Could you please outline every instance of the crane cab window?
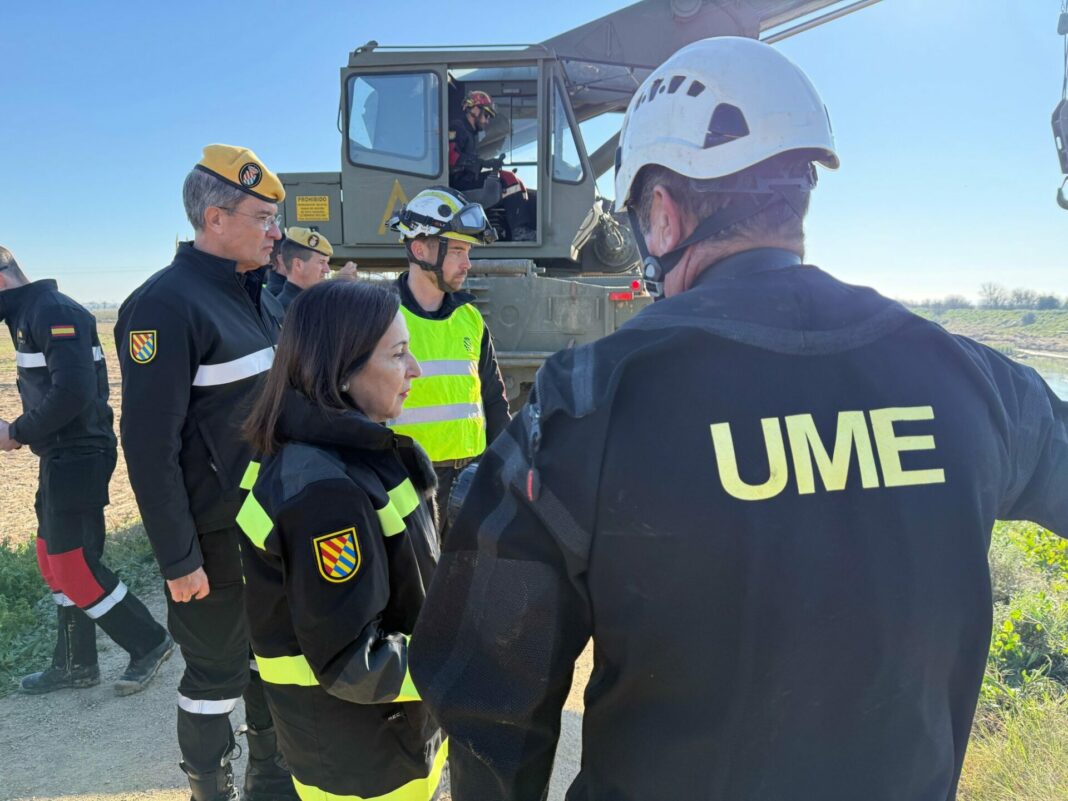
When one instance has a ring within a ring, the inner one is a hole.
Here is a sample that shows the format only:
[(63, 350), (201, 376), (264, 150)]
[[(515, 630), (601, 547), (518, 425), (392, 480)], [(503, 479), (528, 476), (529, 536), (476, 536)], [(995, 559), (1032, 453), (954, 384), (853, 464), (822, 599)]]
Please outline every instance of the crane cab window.
[(347, 89), (347, 153), (351, 162), (358, 165), (437, 178), (441, 171), (440, 90), (439, 78), (432, 72), (355, 75), (349, 78)]
[(584, 172), (575, 137), (567, 114), (563, 92), (559, 84), (554, 80), (551, 128), (552, 134), (551, 150), (552, 156), (552, 173), (554, 180), (569, 183), (581, 183), (584, 178)]
[[(452, 68), (448, 73), (449, 167), (449, 183), (473, 201), (482, 203), (501, 242), (535, 241), (537, 237), (537, 209), (536, 194), (539, 172), (538, 68), (534, 65), (509, 67)], [(496, 113), (473, 122), (463, 104), (472, 92), (482, 92), (491, 96)]]

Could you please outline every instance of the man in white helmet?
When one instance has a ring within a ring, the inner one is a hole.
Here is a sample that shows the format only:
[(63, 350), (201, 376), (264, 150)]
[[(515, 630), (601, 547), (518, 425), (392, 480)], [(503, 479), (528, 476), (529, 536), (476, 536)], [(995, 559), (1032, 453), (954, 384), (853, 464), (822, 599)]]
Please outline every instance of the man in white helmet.
[(415, 380), (401, 416), (390, 425), (397, 432), (413, 437), (425, 449), (434, 464), (438, 479), (439, 529), (444, 535), (449, 494), (457, 473), (481, 454), (509, 422), (508, 404), (489, 329), (474, 304), (474, 295), (461, 291), (470, 267), (469, 253), (473, 246), (492, 243), (497, 238), (480, 205), (468, 203), (461, 193), (447, 187), (431, 187), (418, 193), (389, 223), (402, 236), (410, 267), (396, 283), (410, 335), (410, 350), (423, 367), (423, 376)]
[(653, 72), (629, 105), (620, 140), (616, 203), (630, 212), (647, 255), (647, 279), (667, 297), (600, 342), (558, 353), (542, 367), (529, 404), (485, 455), (444, 549), (438, 572), (412, 640), (412, 673), (424, 699), (449, 736), (455, 801), (540, 800), (546, 788), (575, 659), (593, 637), (595, 666), (585, 697), (582, 768), (567, 797), (592, 801), (623, 799), (885, 801), (947, 801), (954, 796), (990, 641), (991, 597), (986, 551), (994, 518), (1025, 518), (1068, 534), (1068, 438), (1065, 409), (1035, 372), (911, 314), (868, 288), (850, 286), (803, 262), (803, 223), (818, 164), (838, 166), (825, 107), (803, 72), (770, 46), (746, 39), (718, 38), (686, 46)]

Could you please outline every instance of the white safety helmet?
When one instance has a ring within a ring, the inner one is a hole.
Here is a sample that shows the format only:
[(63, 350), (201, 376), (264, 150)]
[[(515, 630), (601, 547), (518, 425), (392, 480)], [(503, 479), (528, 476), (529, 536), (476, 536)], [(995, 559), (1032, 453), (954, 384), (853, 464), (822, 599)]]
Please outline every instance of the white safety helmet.
[(831, 168), (838, 167), (830, 121), (825, 106), (807, 76), (785, 56), (769, 45), (745, 37), (716, 37), (698, 41), (679, 50), (649, 76), (631, 101), (624, 119), (616, 159), (615, 193), (617, 210), (626, 210), (631, 200), (636, 175), (646, 165), (660, 165), (679, 174), (696, 179), (713, 179), (732, 175), (782, 153), (800, 150), (813, 150), (812, 160)]
[(480, 245), (492, 244), (496, 239), (496, 233), (490, 224), (481, 205), (476, 203), (469, 203), (461, 193), (449, 187), (435, 186), (418, 192), (388, 223), (388, 227), (401, 234), (402, 241), (422, 236), (438, 237)]

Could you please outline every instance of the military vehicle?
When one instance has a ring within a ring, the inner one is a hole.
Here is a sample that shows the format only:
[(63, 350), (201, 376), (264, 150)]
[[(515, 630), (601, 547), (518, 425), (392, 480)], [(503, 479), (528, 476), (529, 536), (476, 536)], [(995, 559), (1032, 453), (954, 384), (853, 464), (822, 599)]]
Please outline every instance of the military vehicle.
[[(287, 193), (283, 210), (285, 224), (317, 228), (334, 244), (334, 262), (358, 261), (361, 271), (396, 271), (405, 268), (404, 252), (386, 223), (398, 208), (423, 187), (449, 183), (448, 131), (451, 120), (459, 117), (465, 93), (477, 89), (491, 93), (498, 111), (478, 147), (484, 159), (503, 155), (503, 165), (526, 185), (537, 217), (533, 241), (511, 241), (494, 204), (495, 192), (475, 193), (502, 236), (494, 245), (476, 249), (467, 285), (492, 332), (512, 406), (522, 403), (538, 366), (554, 351), (594, 340), (615, 330), (651, 301), (642, 284), (638, 254), (628, 224), (612, 215), (610, 202), (598, 192), (597, 181), (613, 167), (622, 116), (631, 97), (652, 70), (683, 45), (713, 35), (742, 35), (774, 42), (878, 2), (870, 0), (644, 0), (536, 45), (459, 46), (441, 49), (381, 46), (372, 41), (353, 51), (341, 73), (339, 127), (342, 137), (340, 172), (281, 173)], [(653, 91), (676, 91), (666, 84)]]

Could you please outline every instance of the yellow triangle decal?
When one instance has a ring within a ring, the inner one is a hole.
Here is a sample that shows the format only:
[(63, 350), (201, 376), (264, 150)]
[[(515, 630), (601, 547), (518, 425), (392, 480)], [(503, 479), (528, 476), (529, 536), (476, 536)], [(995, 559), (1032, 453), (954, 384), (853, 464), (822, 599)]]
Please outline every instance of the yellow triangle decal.
[(402, 188), (398, 179), (395, 179), (378, 229), (378, 234), (383, 235), (387, 233), (387, 224), (389, 220), (399, 208), (405, 205), (409, 199)]

